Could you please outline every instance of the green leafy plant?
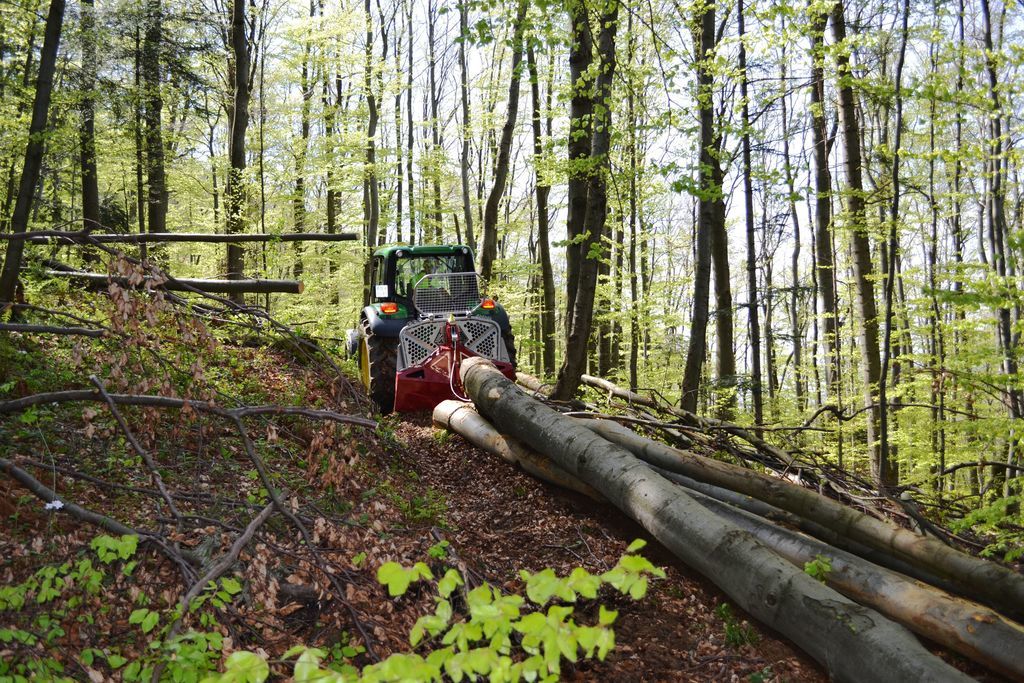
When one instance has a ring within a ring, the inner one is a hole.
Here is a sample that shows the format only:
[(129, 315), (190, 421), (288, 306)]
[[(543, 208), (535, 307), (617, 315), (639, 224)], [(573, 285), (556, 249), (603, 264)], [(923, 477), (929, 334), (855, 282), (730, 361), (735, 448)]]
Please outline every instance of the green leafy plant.
[(730, 646), (736, 648), (757, 643), (759, 639), (757, 632), (746, 622), (740, 622), (735, 615), (730, 604), (722, 602), (715, 610), (715, 614), (724, 622), (724, 632), (726, 643)]
[(832, 566), (830, 558), (817, 553), (812, 560), (804, 564), (804, 572), (813, 578), (823, 583), (827, 582), (829, 576), (832, 570)]

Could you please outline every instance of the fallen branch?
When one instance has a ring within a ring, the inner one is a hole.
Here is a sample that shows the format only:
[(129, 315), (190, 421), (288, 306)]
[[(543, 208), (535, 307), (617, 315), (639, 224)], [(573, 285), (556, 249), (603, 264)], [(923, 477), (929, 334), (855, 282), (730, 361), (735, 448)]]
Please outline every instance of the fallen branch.
[(140, 283), (135, 283), (128, 278), (117, 276), (81, 271), (46, 270), (45, 274), (50, 277), (61, 277), (71, 279), (104, 289), (112, 282), (123, 288), (159, 288), (171, 291), (191, 291), (196, 290), (209, 293), (278, 293), (301, 294), (304, 288), (303, 282), (292, 280), (254, 279), (238, 280), (230, 280), (175, 278), (164, 281), (161, 277), (146, 276)]
[(106, 333), (103, 329), (98, 329), (82, 327), (71, 327), (30, 324), (8, 323), (0, 323), (0, 331), (18, 333), (51, 334), (69, 336), (82, 336), (96, 338), (103, 337)]
[(471, 357), (461, 367), (462, 382), (479, 409), (500, 430), (549, 455), (557, 464), (592, 486), (651, 533), (683, 561), (712, 580), (746, 611), (790, 638), (824, 666), (834, 678), (844, 681), (891, 681), (924, 680), (966, 681), (970, 679), (927, 651), (909, 632), (873, 611), (851, 601), (797, 569), (743, 531), (710, 512), (622, 448), (597, 436), (575, 421), (525, 395), (487, 361)]
[(156, 534), (131, 528), (113, 518), (94, 512), (62, 498), (51, 489), (27, 472), (6, 458), (0, 458), (0, 467), (8, 476), (17, 481), (38, 498), (49, 504), (53, 505), (52, 509), (59, 511), (81, 521), (96, 526), (116, 535), (133, 535), (158, 546), (166, 556), (178, 565), (187, 580), (194, 576), (194, 571), (188, 562), (197, 562), (197, 558), (187, 551), (182, 551), (172, 547)]
[[(283, 406), (248, 406), (231, 409), (222, 408), (206, 402), (154, 395), (116, 394), (109, 394), (111, 400), (120, 405), (128, 405), (173, 408), (185, 408), (229, 418), (262, 415), (293, 415), (333, 421), (373, 429), (377, 427), (376, 421), (366, 418), (341, 414), (332, 411)], [(87, 389), (78, 389), (36, 394), (21, 398), (0, 402), (0, 415), (21, 412), (33, 406), (49, 403), (79, 402), (83, 401), (102, 402), (107, 401), (99, 392)]]
[(154, 482), (167, 505), (172, 515), (176, 519), (179, 526), (181, 522), (181, 515), (166, 488), (158, 468), (148, 451), (142, 447), (124, 419), (110, 395), (106, 390), (102, 382), (94, 375), (90, 375), (90, 380), (96, 387), (107, 403), (119, 426), (130, 444), (135, 451), (143, 460), (149, 469)]

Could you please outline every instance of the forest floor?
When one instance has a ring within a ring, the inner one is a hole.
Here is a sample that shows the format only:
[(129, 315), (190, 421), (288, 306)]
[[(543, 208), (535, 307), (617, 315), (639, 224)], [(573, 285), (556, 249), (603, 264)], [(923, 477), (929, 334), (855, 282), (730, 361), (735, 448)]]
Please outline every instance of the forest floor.
[[(268, 656), (276, 675), (287, 677), (292, 668), (281, 656), (298, 642), (325, 650), (327, 665), (360, 666), (391, 653), (411, 650), (408, 635), (416, 620), (434, 609), (429, 591), (415, 589), (394, 600), (376, 580), (376, 569), (386, 561), (427, 562), (439, 577), (447, 565), (508, 592), (523, 592), (519, 570), (551, 568), (563, 576), (579, 565), (597, 574), (613, 566), (633, 539), (649, 537), (611, 506), (543, 484), (508, 464), (431, 425), (428, 414), (388, 417), (374, 430), (284, 415), (246, 419), (257, 457), (319, 550), (311, 557), (295, 523), (278, 514), (264, 524), (227, 574), (243, 588), (236, 591), (224, 582), (221, 604), (185, 617), (191, 632), (213, 634), (178, 654), (179, 664), (211, 669), (234, 649), (247, 648)], [(0, 453), (56, 491), (62, 501), (86, 507), (206, 559), (219, 557), (269, 500), (240, 436), (229, 421), (190, 410), (121, 407), (128, 426), (153, 456), (179, 510), (177, 522), (152, 487), (152, 477), (103, 403), (48, 403), (14, 415), (0, 415)], [(171, 611), (189, 587), (178, 567), (151, 542), (108, 565), (93, 539), (104, 532), (45, 505), (10, 477), (2, 477), (0, 489), (0, 659), (14, 672), (58, 672), (82, 680), (140, 680), (173, 640)], [(111, 391), (184, 395), (225, 405), (300, 405), (365, 416), (368, 410), (344, 379), (279, 347), (251, 347), (218, 342), (198, 329), (183, 347), (181, 327), (152, 324), (134, 335), (145, 343), (133, 350), (114, 339), (84, 342), (70, 338), (0, 338), (0, 401), (69, 388), (88, 388), (91, 373), (104, 378)], [(592, 622), (600, 603), (620, 611), (614, 627), (616, 646), (606, 660), (563, 664), (563, 679), (614, 681), (825, 681), (823, 669), (779, 636), (748, 620), (713, 584), (684, 567), (654, 541), (642, 553), (666, 572), (639, 602), (606, 592), (574, 606), (580, 622)], [(92, 581), (66, 572), (87, 560), (102, 573)]]

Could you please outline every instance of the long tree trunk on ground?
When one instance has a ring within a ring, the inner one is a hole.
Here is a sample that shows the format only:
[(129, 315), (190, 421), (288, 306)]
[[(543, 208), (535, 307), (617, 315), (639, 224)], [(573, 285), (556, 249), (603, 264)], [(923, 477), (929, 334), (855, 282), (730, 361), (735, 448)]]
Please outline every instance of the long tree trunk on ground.
[(715, 132), (712, 64), (716, 43), (716, 26), (714, 5), (706, 4), (702, 8), (694, 38), (699, 48), (696, 62), (700, 132), (699, 165), (699, 204), (696, 231), (695, 268), (689, 344), (682, 383), (681, 407), (696, 413), (703, 366), (707, 348), (706, 331), (709, 314), (709, 297), (713, 234), (716, 218), (716, 204), (722, 201), (721, 189), (712, 170), (715, 166), (719, 139)]
[(145, 18), (146, 24), (142, 53), (142, 69), (146, 151), (146, 167), (148, 182), (148, 228), (150, 232), (165, 232), (168, 203), (164, 163), (164, 147), (162, 131), (161, 54), (162, 30), (162, 0), (147, 0)]
[(587, 206), (588, 176), (586, 169), (592, 137), (593, 85), (590, 67), (593, 61), (593, 40), (586, 6), (583, 0), (570, 0), (567, 5), (571, 29), (571, 38), (569, 59), (571, 92), (569, 134), (567, 143), (569, 167), (567, 189), (566, 248), (566, 300), (565, 327), (567, 339), (571, 329), (577, 291), (580, 267), (583, 254), (578, 240), (583, 233)]
[[(554, 278), (550, 252), (548, 196), (550, 192), (550, 184), (538, 169), (536, 181), (537, 222), (538, 228), (537, 243), (538, 257), (541, 269), (541, 282), (542, 296), (540, 318), (540, 337), (543, 361), (542, 369), (545, 376), (552, 376), (555, 371), (555, 301)], [(539, 77), (533, 45), (527, 46), (527, 54), (530, 77), (533, 110), (532, 119), (534, 160), (535, 168), (539, 167), (543, 150), (541, 126), (541, 103), (539, 91)]]
[[(368, 109), (363, 176), (363, 206), (364, 244), (368, 252), (376, 248), (378, 240), (379, 208), (379, 188), (376, 167), (376, 134), (379, 114), (376, 95), (373, 85), (373, 25), (371, 9), (371, 0), (365, 0), (364, 7), (365, 37), (364, 68), (363, 87)], [(368, 304), (370, 299), (370, 284), (372, 259), (366, 257), (363, 278), (363, 305)]]
[(497, 255), (499, 206), (505, 192), (509, 169), (512, 143), (517, 121), (518, 114), (523, 52), (523, 35), (528, 4), (525, 0), (520, 0), (513, 30), (512, 45), (512, 62), (506, 116), (498, 147), (494, 171), (494, 183), (486, 201), (482, 231), (482, 247), (480, 251), (480, 272), (484, 280), (490, 280)]
[(616, 66), (615, 38), (618, 24), (618, 2), (613, 0), (600, 18), (601, 28), (598, 39), (599, 66), (593, 103), (594, 123), (590, 151), (591, 168), (588, 182), (585, 221), (583, 226), (577, 287), (565, 353), (552, 396), (560, 400), (568, 400), (575, 395), (585, 368), (592, 328), (595, 292), (598, 278), (599, 260), (591, 257), (592, 253), (598, 251), (604, 237), (607, 214), (607, 175), (610, 171), (610, 156), (612, 124), (611, 93)]
[[(244, 215), (246, 200), (244, 177), (246, 166), (245, 140), (249, 121), (249, 108), (250, 91), (249, 84), (250, 58), (246, 18), (246, 4), (244, 0), (232, 0), (229, 39), (232, 59), (228, 69), (232, 79), (233, 95), (229, 131), (229, 161), (230, 167), (225, 190), (226, 227), (229, 234), (244, 232)], [(244, 279), (244, 252), (240, 244), (229, 244), (227, 248), (227, 279)], [(240, 304), (243, 300), (243, 294), (232, 294), (232, 300)]]
[(80, 160), (82, 180), (82, 202), (83, 230), (96, 230), (100, 224), (100, 206), (95, 143), (95, 93), (97, 64), (96, 45), (96, 22), (94, 0), (82, 0), (81, 11), (82, 70), (81, 75), (82, 98), (80, 106), (82, 119), (79, 139), (80, 143)]
[(709, 512), (671, 482), (656, 474), (625, 450), (600, 438), (579, 424), (522, 393), (486, 361), (471, 358), (461, 366), (463, 383), (478, 409), (499, 430), (548, 455), (559, 466), (591, 486), (653, 534), (680, 559), (712, 580), (747, 612), (787, 636), (829, 669), (829, 674), (839, 681), (971, 680), (925, 650), (910, 633), (873, 611), (855, 604), (793, 566), (734, 525)]
[(827, 15), (821, 14), (814, 21), (811, 33), (812, 75), (810, 90), (814, 158), (815, 224), (815, 256), (818, 286), (821, 296), (824, 315), (824, 337), (828, 366), (826, 381), (829, 400), (837, 401), (839, 390), (838, 318), (835, 271), (832, 249), (831, 172), (829, 162), (831, 146), (825, 109), (824, 52), (824, 32), (827, 22)]
[(737, 8), (739, 24), (739, 60), (742, 109), (742, 153), (746, 230), (747, 257), (748, 320), (751, 349), (751, 392), (753, 400), (755, 426), (763, 424), (763, 404), (761, 388), (761, 343), (758, 311), (757, 264), (757, 256), (755, 246), (755, 220), (754, 215), (749, 122), (749, 105), (748, 80), (745, 42), (745, 24), (743, 0), (739, 0)]
[(459, 4), (460, 38), (459, 49), (460, 79), (460, 86), (462, 121), (462, 147), (460, 161), (460, 168), (461, 186), (466, 236), (466, 244), (472, 249), (476, 249), (470, 193), (470, 152), (471, 124), (469, 100), (468, 72), (466, 54), (466, 44), (469, 39), (468, 16), (468, 0), (463, 0)]
[(921, 535), (842, 504), (811, 489), (735, 465), (715, 460), (649, 440), (622, 426), (606, 420), (590, 420), (586, 426), (603, 437), (618, 444), (646, 462), (671, 471), (763, 501), (829, 529), (846, 538), (902, 560), (949, 581), (964, 595), (984, 603), (1014, 618), (1024, 615), (1024, 577), (998, 564), (960, 552), (931, 537)]
[(878, 332), (878, 318), (874, 287), (874, 271), (867, 222), (862, 174), (861, 134), (852, 82), (851, 58), (848, 49), (843, 2), (837, 2), (832, 9), (833, 36), (838, 47), (837, 58), (839, 103), (844, 145), (844, 161), (847, 183), (846, 211), (848, 223), (850, 227), (858, 310), (861, 320), (860, 343), (862, 380), (864, 384), (864, 399), (868, 409), (867, 439), (873, 477), (880, 489), (895, 485), (897, 477), (893, 464), (884, 459), (879, 444), (879, 420), (878, 394), (881, 372)]
[[(10, 224), (12, 233), (24, 233), (28, 231), (28, 222), (41, 168), (44, 142), (60, 38), (64, 16), (65, 0), (51, 0), (47, 17), (36, 85), (27, 145), (15, 205)], [(15, 293), (18, 281), (25, 241), (17, 239), (8, 242), (2, 271), (0, 271), (0, 303), (15, 303)]]

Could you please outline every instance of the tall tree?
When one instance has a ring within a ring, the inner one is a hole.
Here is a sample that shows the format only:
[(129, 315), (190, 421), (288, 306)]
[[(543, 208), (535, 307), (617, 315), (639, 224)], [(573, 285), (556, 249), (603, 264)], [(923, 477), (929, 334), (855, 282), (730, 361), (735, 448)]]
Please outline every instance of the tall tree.
[(486, 201), (482, 231), (482, 245), (480, 257), (481, 276), (486, 280), (491, 279), (494, 262), (497, 256), (499, 205), (505, 192), (510, 162), (512, 143), (518, 117), (519, 99), (523, 50), (523, 36), (526, 14), (529, 4), (526, 0), (520, 0), (513, 28), (512, 47), (512, 63), (506, 115), (498, 147), (494, 173), (494, 182)]
[(739, 37), (739, 59), (741, 98), (742, 144), (742, 156), (747, 255), (748, 322), (751, 347), (751, 390), (753, 402), (755, 425), (761, 425), (763, 421), (763, 403), (761, 389), (761, 344), (758, 311), (757, 258), (755, 245), (756, 237), (753, 198), (751, 159), (748, 79), (745, 38), (745, 16), (743, 0), (738, 0), (737, 9)]
[(470, 161), (471, 117), (469, 103), (469, 82), (466, 51), (469, 38), (468, 13), (468, 0), (461, 0), (458, 5), (459, 9), (460, 35), (459, 42), (460, 92), (462, 119), (462, 146), (460, 160), (460, 171), (461, 187), (466, 236), (466, 243), (471, 249), (476, 249), (470, 193)]
[(554, 276), (550, 252), (548, 197), (550, 193), (550, 182), (540, 170), (541, 157), (543, 152), (541, 123), (542, 107), (540, 96), (539, 77), (534, 47), (532, 41), (527, 48), (527, 56), (531, 87), (533, 146), (536, 175), (535, 191), (536, 195), (538, 232), (537, 237), (538, 258), (541, 270), (541, 304), (539, 337), (542, 349), (543, 371), (546, 376), (552, 376), (555, 371), (555, 299)]
[(81, 28), (82, 58), (81, 79), (82, 97), (80, 105), (81, 116), (80, 145), (80, 160), (82, 183), (82, 202), (83, 230), (94, 230), (100, 226), (100, 204), (96, 157), (95, 132), (95, 92), (97, 73), (96, 34), (96, 24), (94, 0), (82, 0), (80, 24)]
[[(41, 51), (28, 139), (17, 196), (10, 224), (12, 233), (26, 233), (41, 167), (45, 134), (65, 8), (65, 0), (51, 0), (45, 25), (43, 46)], [(8, 242), (2, 271), (0, 271), (0, 302), (7, 304), (14, 303), (25, 241), (16, 239)]]
[(832, 13), (833, 36), (836, 44), (837, 84), (847, 186), (846, 199), (847, 222), (850, 227), (857, 306), (861, 321), (860, 336), (861, 369), (865, 403), (869, 413), (867, 438), (873, 476), (880, 489), (896, 484), (896, 472), (893, 464), (884, 459), (879, 445), (879, 415), (878, 395), (881, 378), (881, 366), (879, 349), (877, 308), (874, 287), (874, 271), (865, 205), (865, 193), (862, 175), (863, 167), (861, 152), (862, 140), (852, 80), (850, 45), (847, 40), (844, 4), (840, 1), (833, 6)]
[[(363, 205), (364, 243), (368, 252), (377, 247), (380, 209), (379, 204), (379, 185), (376, 166), (376, 136), (379, 116), (377, 98), (373, 82), (373, 21), (371, 9), (371, 0), (365, 0), (364, 7), (365, 38), (363, 87), (368, 109), (363, 171)], [(369, 303), (370, 295), (371, 259), (367, 258), (364, 267), (363, 290), (364, 305)]]
[(609, 0), (600, 15), (597, 51), (599, 60), (592, 109), (595, 120), (590, 144), (590, 170), (588, 183), (585, 220), (583, 226), (577, 287), (566, 351), (552, 394), (555, 399), (568, 400), (575, 395), (585, 368), (593, 321), (593, 310), (600, 260), (594, 257), (603, 240), (608, 207), (607, 196), (607, 177), (610, 167), (610, 154), (612, 131), (612, 86), (617, 62), (615, 42), (619, 5), (617, 0)]
[[(232, 0), (229, 34), (228, 38), (231, 49), (229, 65), (229, 73), (233, 96), (229, 114), (229, 138), (228, 153), (230, 166), (225, 189), (226, 228), (229, 234), (243, 232), (246, 198), (244, 174), (246, 167), (246, 156), (245, 147), (249, 116), (250, 87), (249, 82), (251, 56), (247, 32), (246, 13), (247, 3), (243, 0)], [(228, 244), (227, 249), (227, 279), (242, 279), (244, 268), (244, 252), (240, 244)], [(231, 297), (238, 303), (243, 302), (242, 294), (235, 294)]]
[(163, 107), (161, 65), (161, 49), (163, 37), (163, 13), (162, 0), (147, 0), (145, 8), (145, 30), (143, 40), (141, 63), (145, 133), (147, 188), (148, 228), (151, 233), (166, 232), (166, 218), (168, 207), (168, 196), (165, 173), (162, 113)]
[(565, 271), (566, 285), (566, 303), (565, 322), (567, 339), (571, 331), (581, 262), (583, 255), (579, 241), (582, 237), (587, 209), (588, 167), (591, 144), (593, 101), (593, 78), (590, 69), (593, 59), (593, 41), (587, 9), (584, 0), (568, 0), (567, 7), (570, 24), (571, 37), (569, 58), (571, 95), (568, 146), (568, 168)]
[[(709, 302), (713, 236), (719, 211), (718, 206), (723, 200), (718, 161), (719, 139), (715, 126), (713, 61), (717, 43), (714, 3), (701, 3), (694, 27), (694, 41), (697, 47), (695, 65), (697, 73), (697, 105), (700, 129), (698, 207), (695, 252), (695, 268), (689, 344), (682, 383), (681, 407), (692, 412), (696, 411), (704, 361), (707, 349), (706, 331), (709, 315)], [(714, 172), (717, 165), (719, 173)]]

